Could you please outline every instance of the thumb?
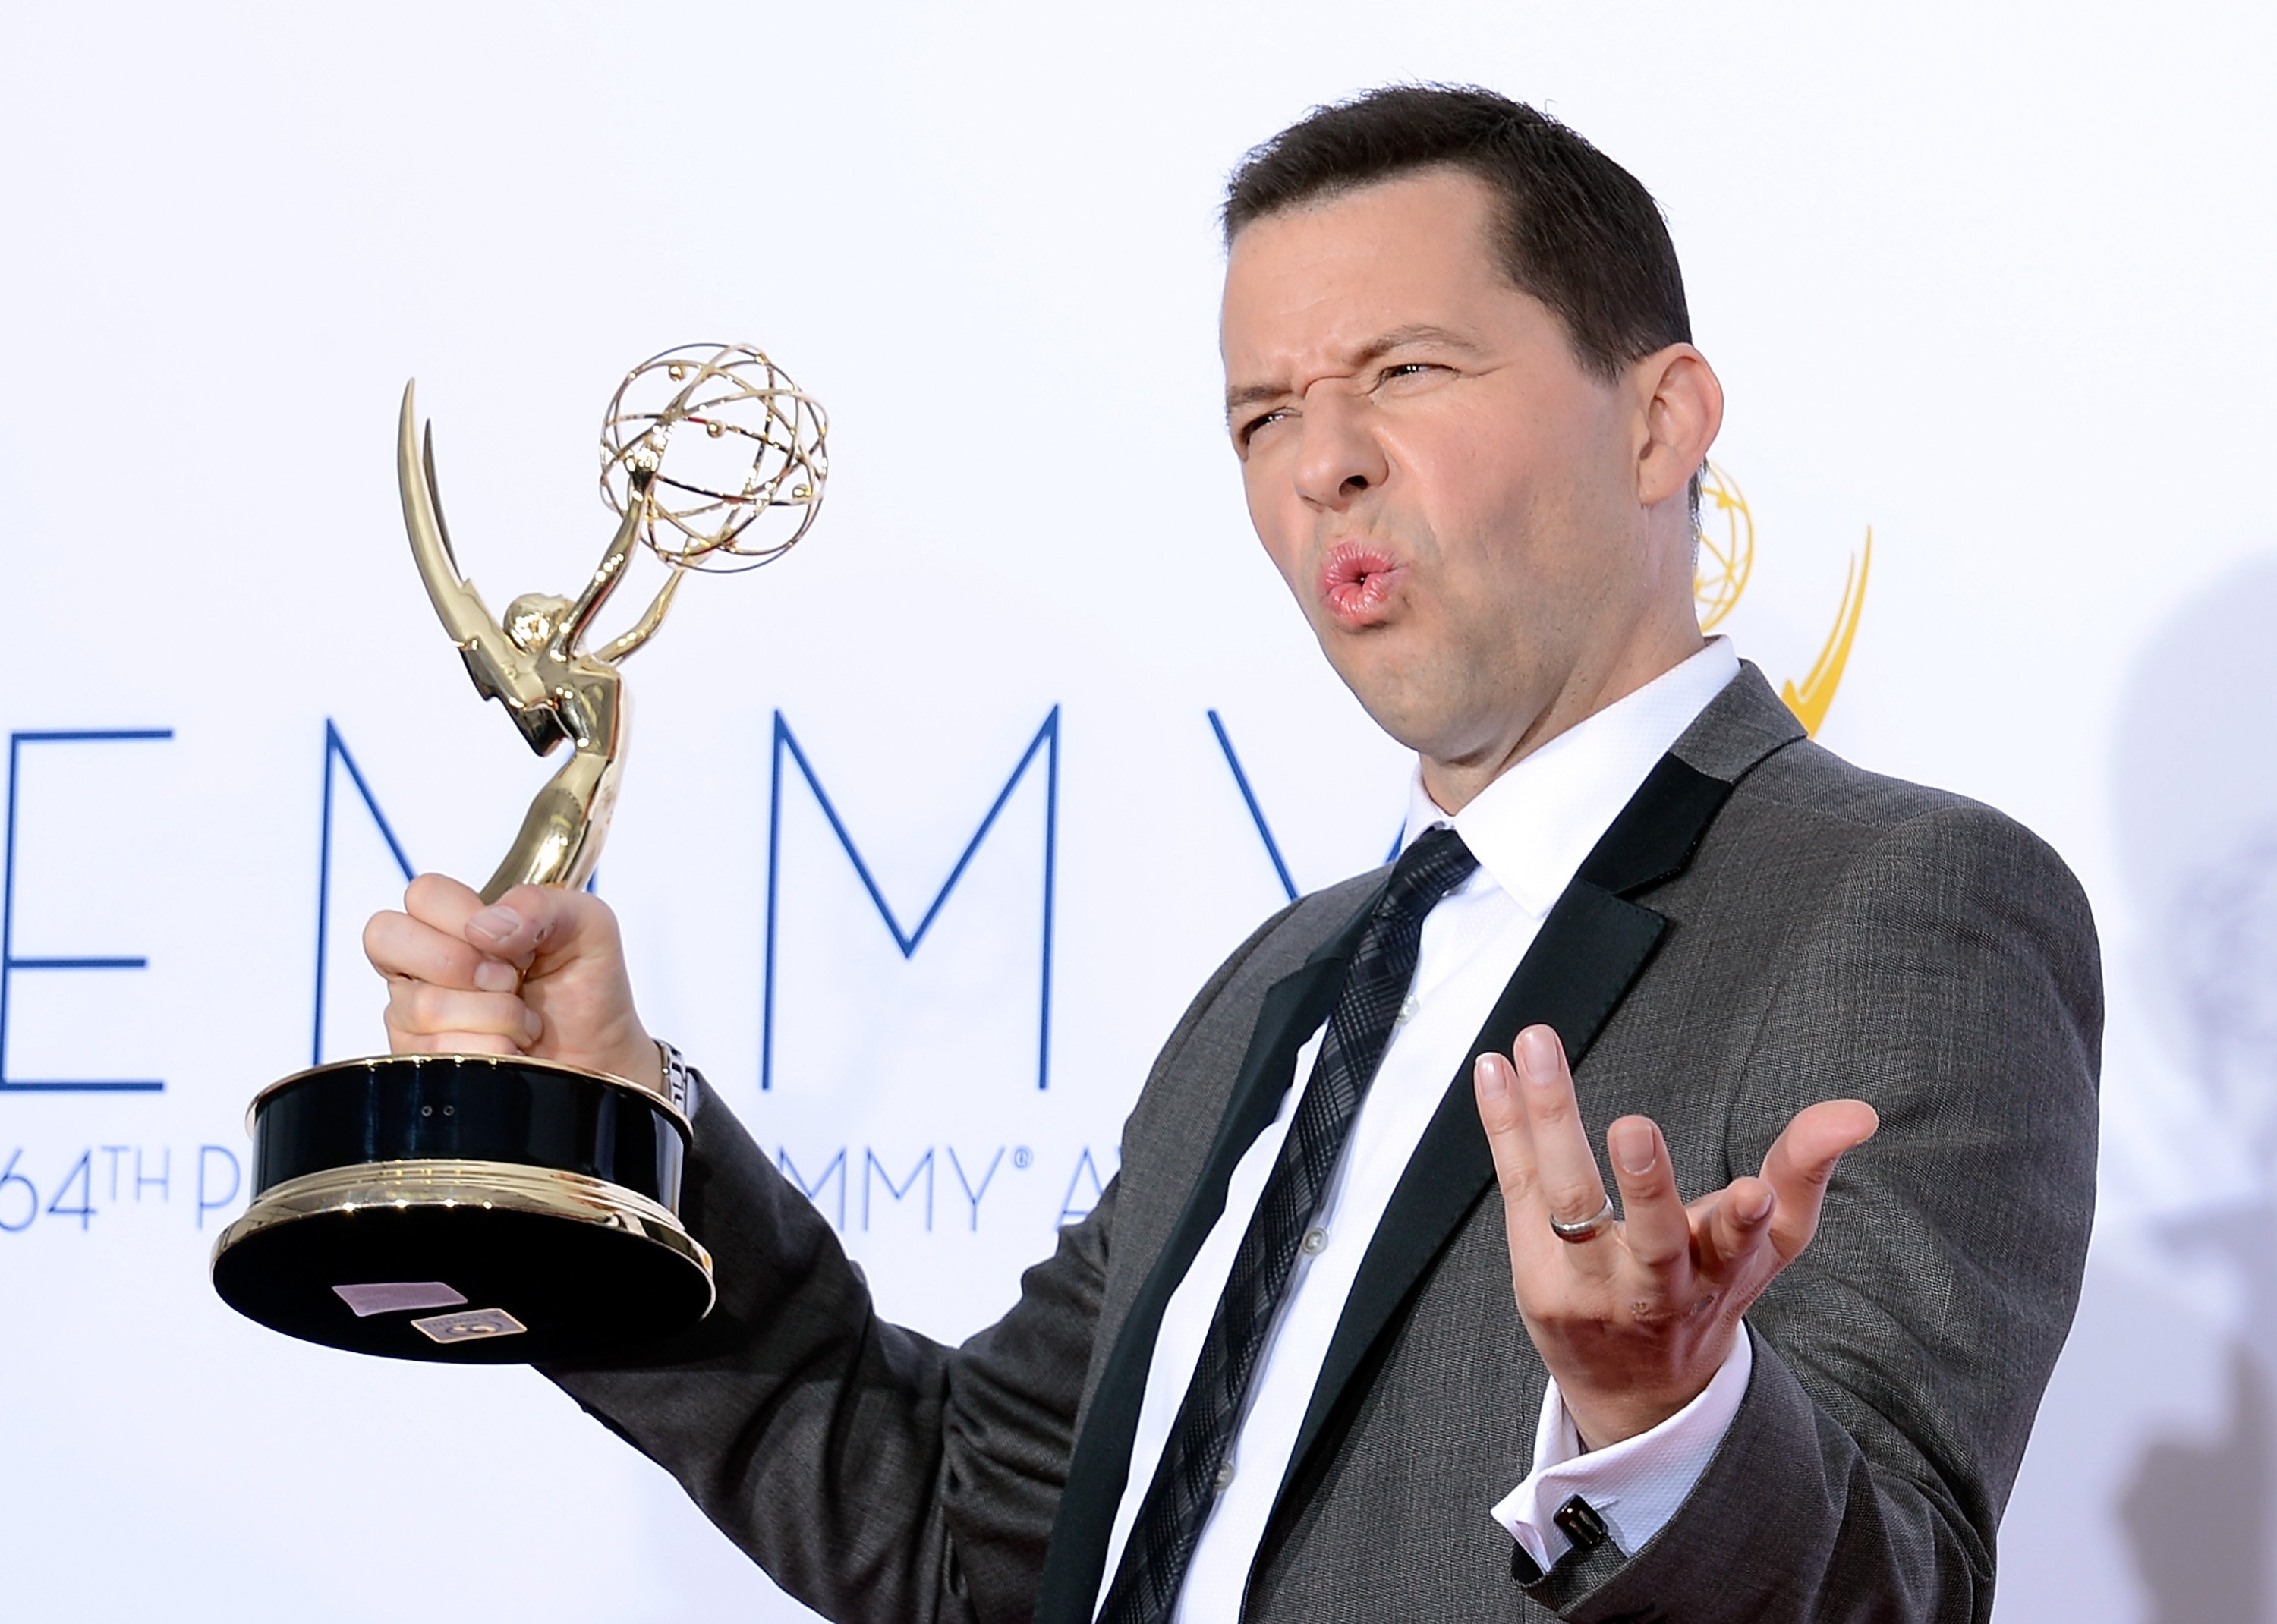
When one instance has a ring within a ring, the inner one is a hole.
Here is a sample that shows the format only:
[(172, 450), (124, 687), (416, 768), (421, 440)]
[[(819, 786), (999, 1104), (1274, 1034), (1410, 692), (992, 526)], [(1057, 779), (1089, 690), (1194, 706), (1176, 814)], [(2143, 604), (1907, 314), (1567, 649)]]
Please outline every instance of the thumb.
[(1783, 1264), (1800, 1255), (1815, 1235), (1827, 1184), (1841, 1157), (1877, 1132), (1879, 1117), (1871, 1105), (1852, 1098), (1817, 1103), (1797, 1113), (1770, 1150), (1762, 1170), (1763, 1180), (1771, 1185), (1776, 1197), (1770, 1237)]
[(613, 918), (604, 903), (581, 892), (525, 884), (508, 891), (496, 902), (466, 918), (463, 927), (465, 940), (483, 952), (511, 963), (526, 973), (540, 955), (575, 954), (603, 944), (599, 938), (613, 936)]

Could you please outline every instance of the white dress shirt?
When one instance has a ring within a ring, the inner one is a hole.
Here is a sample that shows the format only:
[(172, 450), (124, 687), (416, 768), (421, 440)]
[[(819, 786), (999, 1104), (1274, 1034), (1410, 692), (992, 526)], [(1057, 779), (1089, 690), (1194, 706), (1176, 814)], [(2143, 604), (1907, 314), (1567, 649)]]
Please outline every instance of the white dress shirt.
[[(1178, 1624), (1234, 1624), (1248, 1576), (1328, 1348), (1366, 1251), (1414, 1150), (1489, 1013), (1575, 870), (1657, 761), (1740, 668), (1728, 641), (1719, 638), (1688, 660), (1520, 759), (1451, 818), (1429, 800), (1418, 774), (1401, 848), (1436, 825), (1453, 826), (1480, 863), (1433, 911), (1423, 926), (1415, 978), (1271, 1326), (1213, 1507), (1189, 1565), (1177, 1614)], [(1672, 1516), (1720, 1442), (1745, 1391), (1751, 1351), (1743, 1334), (1709, 1389), (1659, 1428), (1602, 1451), (1583, 1454), (1553, 1380), (1543, 1400), (1531, 1472), (1491, 1514), (1546, 1569), (1569, 1544), (1550, 1517), (1575, 1492), (1598, 1509), (1623, 1552), (1634, 1552)], [(1276, 1119), (1260, 1133), (1232, 1172), (1222, 1212), (1166, 1307), (1153, 1353), (1125, 1487), (1110, 1536), (1095, 1617), (1158, 1465), (1240, 1242), (1283, 1142), (1326, 1029), (1322, 1027), (1298, 1052)], [(1502, 1300), (1480, 1305), (1482, 1314), (1511, 1311)]]

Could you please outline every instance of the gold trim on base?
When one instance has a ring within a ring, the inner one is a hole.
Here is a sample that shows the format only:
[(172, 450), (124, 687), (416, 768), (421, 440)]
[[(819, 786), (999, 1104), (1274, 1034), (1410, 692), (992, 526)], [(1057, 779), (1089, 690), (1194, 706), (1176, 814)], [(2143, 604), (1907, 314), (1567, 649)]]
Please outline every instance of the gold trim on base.
[(211, 1259), (215, 1264), (232, 1245), (261, 1232), (299, 1219), (372, 1208), (480, 1207), (597, 1225), (654, 1242), (698, 1267), (707, 1282), (706, 1315), (716, 1299), (711, 1256), (667, 1208), (634, 1190), (587, 1175), (523, 1165), (479, 1160), (420, 1159), (365, 1163), (329, 1169), (283, 1181), (263, 1193), (217, 1237)]

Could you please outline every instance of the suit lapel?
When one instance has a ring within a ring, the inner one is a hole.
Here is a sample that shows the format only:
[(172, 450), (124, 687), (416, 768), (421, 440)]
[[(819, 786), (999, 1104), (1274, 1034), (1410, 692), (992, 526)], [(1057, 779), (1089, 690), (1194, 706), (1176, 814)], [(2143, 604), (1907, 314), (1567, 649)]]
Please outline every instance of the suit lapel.
[(1103, 1572), (1106, 1547), (1127, 1481), (1131, 1446), (1162, 1313), (1200, 1247), (1221, 1217), (1231, 1172), (1255, 1138), (1274, 1118), (1305, 1039), (1326, 1020), (1379, 891), (1301, 968), (1269, 988), (1215, 1140), (1179, 1218), (1134, 1299), (1107, 1362), (1075, 1448), (1047, 1552), (1035, 1619), (1072, 1624), (1090, 1619)]
[[(1626, 898), (1682, 871), (1733, 785), (1693, 769), (1672, 755), (1663, 758), (1606, 831), (1558, 900), (1470, 1047), (1469, 1056), (1509, 1049), (1520, 1029), (1541, 1022), (1555, 1028), (1575, 1067), (1646, 965), (1667, 926), (1664, 916)], [(1376, 1229), (1329, 1347), (1281, 1489), (1283, 1499), (1300, 1482), (1341, 1399), (1439, 1253), (1495, 1179), (1491, 1153), (1477, 1115), (1468, 1057), (1447, 1089)]]
[[(1078, 1437), (1048, 1548), (1034, 1617), (1040, 1624), (1082, 1624), (1093, 1614), (1115, 1516), (1128, 1483), (1131, 1449), (1162, 1312), (1222, 1211), (1232, 1169), (1276, 1112), (1304, 1041), (1328, 1016), (1347, 962), (1376, 900), (1373, 895), (1336, 937), (1268, 991), (1212, 1148), (1179, 1218), (1125, 1317)], [(1684, 868), (1732, 785), (1669, 755), (1659, 763), (1582, 864), (1488, 1018), (1471, 1052), (1508, 1047), (1523, 1027), (1542, 1021), (1556, 1027), (1576, 1066), (1649, 959), (1666, 925), (1662, 916), (1626, 899)], [(1327, 1355), (1281, 1491), (1284, 1500), (1309, 1456), (1316, 1452), (1337, 1401), (1430, 1264), (1493, 1178), (1492, 1160), (1471, 1097), (1467, 1061), (1443, 1097), (1374, 1237)]]

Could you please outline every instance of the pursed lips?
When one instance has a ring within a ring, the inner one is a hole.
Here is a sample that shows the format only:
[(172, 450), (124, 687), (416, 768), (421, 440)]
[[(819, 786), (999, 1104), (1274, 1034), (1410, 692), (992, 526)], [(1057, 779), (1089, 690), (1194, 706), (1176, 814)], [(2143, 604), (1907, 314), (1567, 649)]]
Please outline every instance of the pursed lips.
[(1330, 615), (1344, 626), (1358, 627), (1376, 624), (1385, 618), (1398, 588), (1407, 573), (1407, 566), (1381, 543), (1348, 539), (1330, 547), (1323, 561), (1321, 578), (1321, 597)]

